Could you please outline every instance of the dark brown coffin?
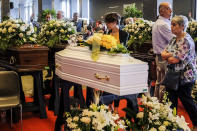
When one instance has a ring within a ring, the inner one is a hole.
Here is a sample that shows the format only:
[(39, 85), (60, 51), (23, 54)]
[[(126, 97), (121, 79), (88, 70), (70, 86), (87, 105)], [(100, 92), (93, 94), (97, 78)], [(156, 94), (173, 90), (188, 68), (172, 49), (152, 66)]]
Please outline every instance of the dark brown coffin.
[(135, 43), (131, 44), (131, 45), (128, 49), (131, 51), (135, 52), (136, 54), (136, 52), (141, 53), (147, 53), (153, 48), (152, 43), (151, 41), (146, 41), (140, 45), (139, 43)]
[(27, 44), (20, 47), (11, 48), (6, 51), (1, 51), (0, 54), (0, 60), (1, 64), (7, 64), (7, 65), (16, 67), (18, 69), (38, 70), (40, 70), (44, 69), (44, 67), (48, 65), (48, 51), (49, 49), (47, 47), (38, 45), (31, 45)]

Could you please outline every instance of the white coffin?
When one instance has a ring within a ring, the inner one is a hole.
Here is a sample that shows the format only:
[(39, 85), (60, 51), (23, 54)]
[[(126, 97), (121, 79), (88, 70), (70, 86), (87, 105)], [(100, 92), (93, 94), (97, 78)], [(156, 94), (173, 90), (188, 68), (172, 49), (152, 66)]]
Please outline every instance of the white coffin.
[(61, 51), (56, 53), (55, 57), (55, 61), (57, 66), (56, 70), (56, 74), (62, 79), (70, 81), (84, 85), (101, 90), (118, 95), (123, 95), (134, 94), (138, 93), (147, 92), (148, 88), (147, 82), (148, 78), (148, 64), (129, 56), (128, 54), (122, 54), (110, 55), (105, 52), (100, 53), (99, 60), (95, 62), (91, 58), (91, 52), (88, 48), (84, 47), (68, 47)]

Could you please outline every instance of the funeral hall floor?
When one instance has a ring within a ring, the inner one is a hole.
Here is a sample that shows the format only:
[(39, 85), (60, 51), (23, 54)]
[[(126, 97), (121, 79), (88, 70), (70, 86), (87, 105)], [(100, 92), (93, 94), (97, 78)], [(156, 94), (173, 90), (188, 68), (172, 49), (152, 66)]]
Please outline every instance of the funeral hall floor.
[[(48, 118), (46, 119), (40, 119), (39, 115), (40, 115), (39, 113), (25, 112), (23, 114), (23, 131), (54, 131), (54, 129), (56, 117), (53, 112), (48, 110), (48, 107), (46, 107)], [(10, 121), (8, 120), (6, 120), (6, 116), (1, 112), (0, 119), (0, 131), (20, 131), (20, 123), (13, 124), (13, 128), (11, 130), (10, 125)], [(31, 76), (26, 76), (28, 77), (23, 78), (23, 85), (25, 93), (26, 97), (26, 101), (32, 101), (32, 97), (31, 99), (32, 93), (32, 85), (29, 84), (32, 80)], [(190, 127), (192, 127), (192, 125), (188, 115), (184, 109), (180, 101), (179, 103), (178, 110), (178, 114), (184, 116)], [(125, 107), (126, 106), (126, 102), (125, 100), (121, 100), (120, 102), (120, 106), (118, 110), (120, 116), (124, 116), (125, 114), (121, 109)], [(48, 105), (48, 102), (50, 95), (45, 95), (46, 104)], [(83, 91), (84, 95), (85, 96), (86, 96), (86, 92), (85, 87)], [(73, 95), (73, 91), (70, 91), (70, 95), (72, 96)]]

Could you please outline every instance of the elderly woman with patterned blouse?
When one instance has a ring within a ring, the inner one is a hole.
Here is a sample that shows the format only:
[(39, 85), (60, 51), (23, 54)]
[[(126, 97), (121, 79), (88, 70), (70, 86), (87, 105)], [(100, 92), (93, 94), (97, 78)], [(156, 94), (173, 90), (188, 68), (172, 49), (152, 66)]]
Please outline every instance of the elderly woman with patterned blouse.
[(171, 90), (166, 87), (166, 91), (170, 94), (167, 95), (172, 103), (172, 108), (177, 108), (178, 102), (178, 98), (180, 99), (184, 107), (189, 115), (192, 122), (194, 126), (194, 131), (197, 131), (197, 106), (193, 100), (192, 96), (191, 98), (191, 93), (192, 89), (195, 84), (196, 77), (197, 75), (196, 64), (196, 60), (195, 47), (194, 42), (190, 35), (186, 33), (186, 31), (188, 23), (188, 19), (184, 16), (176, 16), (172, 18), (171, 25), (171, 30), (172, 32), (175, 36), (170, 42), (165, 49), (161, 54), (162, 58), (168, 62), (167, 68), (173, 68), (173, 70), (178, 71), (182, 71), (181, 76), (181, 82), (177, 91)]

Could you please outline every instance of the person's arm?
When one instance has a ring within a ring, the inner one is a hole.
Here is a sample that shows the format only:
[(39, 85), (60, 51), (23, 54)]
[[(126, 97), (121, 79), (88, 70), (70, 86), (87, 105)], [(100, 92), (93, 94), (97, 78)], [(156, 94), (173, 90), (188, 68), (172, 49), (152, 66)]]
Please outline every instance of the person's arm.
[(189, 53), (190, 47), (189, 41), (186, 39), (184, 39), (183, 43), (178, 45), (181, 45), (177, 48), (179, 49), (177, 49), (173, 52), (172, 57), (170, 57), (168, 58), (168, 62), (171, 64), (175, 64), (181, 62), (179, 61), (184, 61), (185, 59), (186, 58), (187, 58)]
[(171, 31), (169, 26), (167, 24), (163, 24), (158, 26), (158, 31), (160, 34), (166, 41), (168, 43), (174, 36)]
[(173, 54), (168, 52), (165, 50), (161, 53), (162, 59), (167, 60), (168, 63), (170, 64), (174, 64), (179, 63), (180, 60), (174, 57), (173, 58)]
[(172, 54), (165, 50), (161, 53), (162, 59), (166, 60), (170, 57), (172, 57)]
[(169, 64), (176, 64), (180, 62), (180, 60), (176, 58), (171, 56), (171, 58), (170, 56), (167, 60)]
[(119, 39), (121, 44), (122, 42), (125, 47), (127, 45), (128, 37), (129, 39), (129, 34), (126, 32), (122, 30), (119, 30)]

